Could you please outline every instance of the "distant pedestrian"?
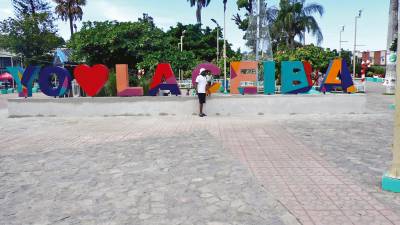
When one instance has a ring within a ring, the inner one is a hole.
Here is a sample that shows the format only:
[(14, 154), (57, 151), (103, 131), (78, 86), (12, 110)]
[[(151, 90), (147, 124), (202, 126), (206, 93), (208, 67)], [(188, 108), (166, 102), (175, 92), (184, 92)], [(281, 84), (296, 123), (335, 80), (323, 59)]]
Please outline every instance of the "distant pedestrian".
[(213, 78), (212, 74), (211, 73), (207, 73), (206, 77), (207, 83), (206, 92), (207, 90), (207, 96), (211, 96), (210, 87), (212, 86)]
[(201, 67), (199, 75), (197, 77), (195, 82), (195, 86), (199, 101), (199, 116), (202, 117), (206, 116), (207, 115), (203, 113), (203, 104), (207, 103), (206, 102), (206, 93), (207, 79), (205, 76), (206, 69), (202, 68)]
[(326, 88), (324, 84), (321, 89), (321, 91), (325, 96), (326, 92)]

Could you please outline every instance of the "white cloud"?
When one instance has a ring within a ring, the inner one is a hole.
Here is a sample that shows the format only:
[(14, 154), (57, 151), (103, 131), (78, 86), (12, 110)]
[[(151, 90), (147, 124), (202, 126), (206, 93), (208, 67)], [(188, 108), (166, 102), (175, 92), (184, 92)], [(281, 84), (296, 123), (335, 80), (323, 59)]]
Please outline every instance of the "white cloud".
[[(143, 13), (135, 9), (132, 5), (122, 4), (117, 5), (113, 4), (108, 1), (103, 1), (101, 0), (95, 3), (97, 5), (93, 5), (93, 9), (89, 9), (91, 8), (87, 6), (87, 10), (86, 15), (92, 19), (96, 17), (92, 14), (96, 14), (99, 12), (103, 12), (102, 14), (103, 20), (114, 20), (126, 22), (129, 21), (137, 21), (141, 17)], [(166, 17), (156, 16), (151, 15), (154, 19), (157, 26), (164, 28), (168, 28), (176, 24), (177, 20)], [(104, 9), (108, 9), (105, 12)]]
[(162, 28), (167, 29), (171, 26), (172, 26), (176, 25), (178, 21), (170, 18), (164, 17), (153, 16), (155, 22), (157, 26), (158, 26)]
[(13, 15), (13, 10), (10, 4), (6, 5), (5, 3), (3, 4), (2, 2), (2, 8), (0, 8), (0, 19), (4, 19), (10, 17), (14, 16)]
[(97, 13), (101, 12), (105, 18), (105, 19), (109, 20), (128, 21), (133, 21), (137, 20), (139, 13), (135, 10), (130, 7), (117, 6), (113, 4), (108, 1), (100, 1), (95, 5), (96, 9), (95, 8), (96, 12)]

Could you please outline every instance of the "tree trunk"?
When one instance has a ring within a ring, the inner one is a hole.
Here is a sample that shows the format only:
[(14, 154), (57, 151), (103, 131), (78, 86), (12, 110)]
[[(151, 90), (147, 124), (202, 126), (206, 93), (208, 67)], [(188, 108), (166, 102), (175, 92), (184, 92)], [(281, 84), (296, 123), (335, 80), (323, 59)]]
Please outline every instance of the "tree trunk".
[(197, 3), (197, 8), (196, 12), (197, 22), (199, 24), (201, 24), (202, 20), (201, 16), (202, 6), (200, 3)]
[(397, 37), (398, 29), (398, 12), (399, 4), (398, 0), (390, 0), (389, 19), (388, 27), (387, 44), (387, 50), (389, 50), (393, 42)]
[[(387, 54), (390, 54), (390, 49), (393, 42), (398, 35), (398, 14), (399, 4), (398, 0), (390, 0), (389, 19), (388, 27), (387, 46)], [(393, 81), (397, 80), (396, 79), (396, 64), (392, 63), (387, 60), (386, 64), (386, 72), (385, 79), (386, 77), (385, 83), (387, 84), (386, 89), (386, 93), (389, 94), (394, 94), (395, 86), (394, 87), (395, 83)]]
[(32, 0), (30, 0), (30, 4), (32, 12), (32, 15), (35, 15), (36, 13), (36, 9), (34, 3), (34, 1)]
[(71, 35), (71, 39), (72, 37), (74, 32), (73, 29), (73, 20), (72, 15), (69, 15), (70, 29)]
[(295, 39), (294, 41), (295, 37), (296, 36), (290, 35), (289, 35), (288, 39), (289, 47), (290, 49), (294, 49), (295, 47)]

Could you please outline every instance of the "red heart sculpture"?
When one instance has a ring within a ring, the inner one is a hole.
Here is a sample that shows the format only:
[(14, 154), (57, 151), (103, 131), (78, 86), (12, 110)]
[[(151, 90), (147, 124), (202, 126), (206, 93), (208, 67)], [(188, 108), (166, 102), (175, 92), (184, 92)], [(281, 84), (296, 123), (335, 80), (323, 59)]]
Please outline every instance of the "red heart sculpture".
[(87, 65), (81, 65), (77, 66), (74, 70), (74, 74), (75, 78), (79, 85), (80, 85), (87, 95), (93, 97), (97, 95), (100, 90), (101, 90), (108, 80), (109, 78), (109, 72), (108, 68), (104, 65), (100, 64), (91, 67)]

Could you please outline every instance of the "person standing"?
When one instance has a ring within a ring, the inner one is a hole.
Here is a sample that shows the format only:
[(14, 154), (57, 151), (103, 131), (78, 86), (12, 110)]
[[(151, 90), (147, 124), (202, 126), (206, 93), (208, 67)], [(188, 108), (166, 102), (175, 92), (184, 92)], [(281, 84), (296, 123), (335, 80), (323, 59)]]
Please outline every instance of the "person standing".
[(209, 72), (206, 76), (207, 83), (206, 92), (207, 92), (206, 95), (207, 96), (211, 97), (211, 93), (210, 90), (209, 90), (212, 85), (213, 77)]
[(206, 93), (207, 79), (205, 76), (206, 69), (202, 68), (201, 67), (199, 75), (196, 77), (195, 86), (199, 101), (199, 116), (202, 117), (207, 116), (207, 115), (203, 113), (203, 106), (206, 102)]

